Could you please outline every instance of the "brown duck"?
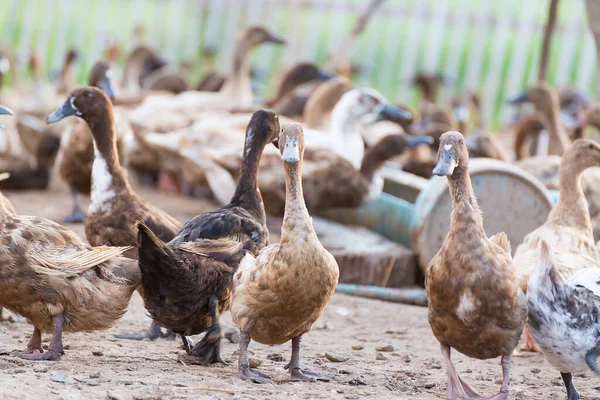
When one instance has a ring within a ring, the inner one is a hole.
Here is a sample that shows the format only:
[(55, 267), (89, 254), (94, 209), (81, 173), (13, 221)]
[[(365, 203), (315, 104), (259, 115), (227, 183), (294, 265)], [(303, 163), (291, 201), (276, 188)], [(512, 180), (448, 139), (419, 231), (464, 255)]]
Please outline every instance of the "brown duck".
[(322, 246), (312, 226), (312, 220), (305, 205), (302, 189), (302, 159), (304, 151), (304, 141), (301, 124), (285, 124), (278, 139), (286, 178), (286, 206), (281, 233), (281, 243), (266, 247), (255, 257), (248, 255), (244, 257), (233, 279), (233, 292), (231, 300), (231, 310), (233, 321), (241, 329), (240, 336), (238, 374), (241, 379), (262, 383), (272, 382), (268, 376), (249, 368), (247, 350), (251, 340), (270, 345), (292, 341), (292, 353), (290, 361), (285, 368), (290, 370), (291, 380), (313, 381), (329, 379), (300, 367), (300, 343), (303, 335), (310, 331), (334, 293), (339, 274), (338, 266), (333, 256)]
[[(278, 115), (271, 111), (260, 110), (254, 113), (247, 127), (241, 172), (235, 193), (229, 204), (216, 210), (199, 215), (188, 221), (172, 241), (166, 243), (158, 238), (144, 224), (139, 224), (139, 262), (143, 278), (143, 295), (146, 308), (157, 323), (181, 335), (188, 354), (198, 356), (203, 364), (221, 362), (220, 345), (221, 330), (218, 317), (221, 312), (229, 308), (230, 282), (246, 249), (255, 254), (267, 245), (269, 239), (263, 202), (258, 187), (258, 166), (265, 146), (277, 139), (279, 128)], [(206, 332), (206, 336), (196, 346), (185, 336)]]
[[(94, 159), (94, 152), (92, 135), (85, 121), (77, 119), (70, 121), (61, 138), (61, 145), (56, 160), (56, 167), (60, 176), (70, 187), (73, 200), (73, 210), (64, 220), (69, 223), (84, 222), (85, 214), (78, 204), (78, 194), (89, 194), (91, 189), (91, 183), (92, 167)], [(98, 87), (112, 100), (114, 96), (110, 65), (107, 61), (98, 61), (91, 69), (88, 80), (90, 86)], [(129, 123), (121, 116), (117, 114), (116, 119), (117, 147), (119, 151), (119, 158), (123, 159), (125, 155), (125, 149), (128, 141), (132, 140), (132, 132)]]
[(440, 343), (448, 374), (448, 399), (480, 397), (459, 375), (450, 358), (450, 353), (453, 348), (469, 357), (480, 359), (502, 358), (503, 381), (500, 393), (492, 398), (498, 400), (508, 400), (509, 373), (512, 353), (518, 343), (524, 327), (527, 313), (527, 300), (520, 287), (517, 271), (512, 261), (508, 239), (503, 232), (488, 239), (484, 229), (482, 216), (474, 194), (468, 170), (468, 153), (463, 136), (457, 132), (447, 132), (441, 136), (437, 166), (432, 173), (442, 176), (447, 176), (453, 205), (450, 230), (440, 250), (430, 263), (426, 272), (426, 286), (429, 303), (429, 321), (434, 334)]
[[(28, 319), (35, 326), (25, 354), (19, 356), (31, 360), (56, 360), (63, 355), (62, 332), (87, 332), (109, 328), (126, 312), (131, 296), (141, 280), (139, 269), (135, 261), (120, 256), (128, 247), (91, 247), (83, 242), (75, 233), (61, 225), (43, 218), (18, 215), (8, 211), (2, 200), (0, 209), (0, 305)], [(52, 338), (48, 351), (42, 349), (42, 332), (52, 332)]]

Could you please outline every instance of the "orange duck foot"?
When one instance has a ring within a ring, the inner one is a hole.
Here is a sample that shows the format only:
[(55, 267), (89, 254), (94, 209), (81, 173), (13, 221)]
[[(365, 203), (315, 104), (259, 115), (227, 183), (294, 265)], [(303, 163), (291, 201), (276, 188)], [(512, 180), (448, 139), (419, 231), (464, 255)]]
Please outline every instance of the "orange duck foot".
[(158, 181), (157, 185), (160, 191), (170, 194), (181, 194), (181, 187), (179, 179), (175, 175), (168, 172), (161, 172)]
[(525, 332), (525, 343), (519, 347), (521, 351), (530, 352), (542, 353), (542, 351), (540, 347), (536, 344), (530, 334), (526, 329)]

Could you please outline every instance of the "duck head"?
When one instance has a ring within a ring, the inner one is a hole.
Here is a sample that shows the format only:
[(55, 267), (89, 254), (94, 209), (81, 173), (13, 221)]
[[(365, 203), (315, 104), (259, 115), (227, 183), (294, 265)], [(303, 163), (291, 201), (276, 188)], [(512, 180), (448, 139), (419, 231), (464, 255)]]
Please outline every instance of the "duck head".
[(98, 88), (89, 87), (82, 87), (72, 90), (62, 106), (49, 115), (46, 120), (48, 124), (57, 122), (67, 117), (75, 115), (80, 117), (88, 122), (92, 121), (99, 113), (104, 113), (107, 107), (111, 107), (111, 103), (107, 96)]
[(561, 162), (561, 169), (568, 169), (563, 166), (573, 167), (578, 171), (583, 171), (588, 168), (600, 166), (600, 144), (592, 139), (582, 138), (584, 139), (578, 139), (574, 141), (568, 151), (565, 153)]
[(247, 43), (251, 47), (257, 46), (264, 43), (282, 44), (286, 44), (286, 40), (283, 38), (272, 33), (267, 27), (261, 26), (256, 25), (248, 27), (244, 33), (243, 37), (243, 41)]
[(438, 152), (438, 162), (432, 173), (439, 176), (452, 176), (457, 168), (465, 168), (468, 164), (468, 150), (463, 135), (456, 131), (448, 131), (440, 136), (440, 146)]
[(285, 73), (281, 81), (276, 99), (280, 99), (285, 95), (293, 90), (298, 86), (313, 81), (324, 81), (332, 78), (337, 75), (322, 71), (313, 63), (302, 62), (296, 64)]
[[(351, 90), (345, 93), (340, 99), (334, 108), (333, 113), (336, 114), (345, 113), (348, 118), (364, 125), (367, 125), (379, 120), (387, 120), (395, 122), (408, 120), (412, 118), (411, 113), (406, 110), (395, 107), (388, 102), (383, 95), (373, 89), (363, 88)], [(332, 119), (336, 117), (332, 116)]]
[(278, 136), (280, 128), (278, 115), (273, 111), (264, 109), (254, 112), (248, 124), (246, 131), (244, 151), (244, 156), (248, 156), (254, 150), (258, 155), (267, 144), (272, 143), (277, 147)]
[(302, 160), (304, 153), (304, 138), (302, 125), (295, 123), (290, 123), (283, 126), (279, 135), (279, 147), (282, 161), (287, 164), (294, 164), (299, 162)]
[(545, 83), (540, 83), (537, 85), (532, 87), (520, 95), (512, 99), (508, 100), (508, 103), (512, 105), (519, 105), (525, 103), (529, 103), (533, 104), (536, 110), (545, 115), (548, 115), (548, 113), (559, 109), (559, 100), (558, 95), (554, 89), (549, 85)]
[(89, 75), (88, 80), (89, 86), (97, 87), (103, 91), (110, 99), (115, 99), (115, 92), (113, 88), (112, 81), (112, 74), (109, 62), (101, 60), (95, 63), (92, 68)]

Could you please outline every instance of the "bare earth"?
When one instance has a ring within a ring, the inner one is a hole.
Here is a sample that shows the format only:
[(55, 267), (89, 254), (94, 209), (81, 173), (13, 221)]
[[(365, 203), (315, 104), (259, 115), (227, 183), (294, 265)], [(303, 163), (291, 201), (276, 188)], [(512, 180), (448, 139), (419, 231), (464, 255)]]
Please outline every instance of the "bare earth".
[[(301, 354), (304, 368), (330, 376), (330, 383), (289, 383), (283, 367), (291, 355), (290, 344), (270, 347), (251, 342), (249, 355), (263, 363), (257, 369), (274, 377), (278, 384), (261, 386), (239, 380), (236, 375), (237, 345), (224, 340), (223, 359), (229, 364), (204, 367), (193, 363), (180, 348), (180, 341), (130, 341), (113, 339), (113, 334), (135, 332), (145, 329), (150, 322), (139, 296), (135, 293), (129, 312), (108, 332), (65, 334), (66, 355), (58, 362), (32, 362), (19, 359), (10, 354), (0, 356), (0, 399), (267, 399), (444, 399), (446, 390), (446, 375), (438, 345), (429, 328), (426, 309), (336, 294), (311, 333), (304, 338)], [(514, 357), (511, 378), (512, 399), (566, 399), (566, 394), (560, 376), (537, 354), (522, 354)], [(72, 207), (68, 194), (60, 192), (28, 192), (24, 193), (6, 193), (21, 214), (39, 215), (60, 221)], [(501, 380), (499, 360), (478, 361), (453, 353), (459, 371), (481, 394), (489, 396), (498, 392)], [(140, 189), (141, 195), (183, 221), (213, 206), (198, 200), (172, 197)], [(0, 349), (9, 353), (24, 349), (33, 329), (22, 317), (15, 317), (16, 322), (0, 322)], [(588, 372), (575, 375), (574, 381), (583, 399), (600, 399), (600, 379)], [(227, 313), (223, 318), (224, 327), (233, 327)], [(84, 237), (82, 225), (73, 225), (72, 229)], [(385, 352), (376, 348), (390, 346)]]

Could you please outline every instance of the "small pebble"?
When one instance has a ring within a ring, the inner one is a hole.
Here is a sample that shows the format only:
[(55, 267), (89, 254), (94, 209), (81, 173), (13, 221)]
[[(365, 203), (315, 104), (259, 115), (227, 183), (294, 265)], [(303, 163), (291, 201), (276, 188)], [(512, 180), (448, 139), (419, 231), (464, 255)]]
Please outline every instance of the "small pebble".
[(376, 360), (388, 360), (387, 356), (386, 358), (382, 353), (377, 353), (376, 358)]
[(344, 362), (348, 360), (348, 358), (347, 357), (343, 357), (332, 353), (325, 353), (325, 357), (331, 362)]
[(53, 375), (52, 374), (51, 379), (52, 381), (62, 383), (66, 383), (67, 381), (67, 377), (63, 374), (58, 373)]
[(425, 389), (431, 389), (435, 387), (435, 383), (426, 383), (424, 386)]
[(71, 348), (70, 349), (70, 344), (65, 344), (63, 347), (64, 350), (70, 350)]
[(364, 346), (360, 345), (359, 345), (352, 346), (352, 349), (355, 350), (363, 350), (364, 348)]
[(366, 385), (366, 381), (365, 383), (361, 378), (354, 378), (347, 383), (352, 386)]
[(239, 333), (238, 329), (234, 328), (229, 328), (224, 332), (223, 336), (232, 343), (239, 343), (240, 339)]
[(262, 363), (259, 359), (253, 358), (249, 358), (248, 363), (249, 361), (249, 368), (251, 368), (251, 369), (259, 367)]
[(537, 374), (541, 372), (541, 369), (537, 368), (533, 368), (532, 370), (531, 368), (531, 372), (535, 374)]
[(106, 399), (109, 400), (124, 400), (124, 397), (119, 394), (113, 393), (115, 392), (108, 391), (107, 394)]
[(381, 346), (376, 348), (377, 351), (384, 352), (390, 352), (394, 351), (394, 350), (393, 346), (389, 345), (385, 345), (387, 346)]
[(93, 351), (92, 354), (94, 356), (102, 356), (104, 355), (102, 351)]
[(411, 361), (411, 359), (409, 355), (404, 355), (400, 357), (401, 361), (403, 361), (405, 363), (410, 363)]
[(277, 353), (272, 353), (268, 355), (267, 354), (267, 359), (272, 361), (279, 362), (283, 362), (284, 360), (283, 356), (281, 354)]
[(96, 372), (91, 374), (90, 373), (89, 378), (94, 379), (99, 379), (101, 375), (100, 372)]
[(47, 365), (39, 364), (35, 364), (33, 367), (33, 371), (39, 373), (44, 373), (48, 372), (49, 368)]

